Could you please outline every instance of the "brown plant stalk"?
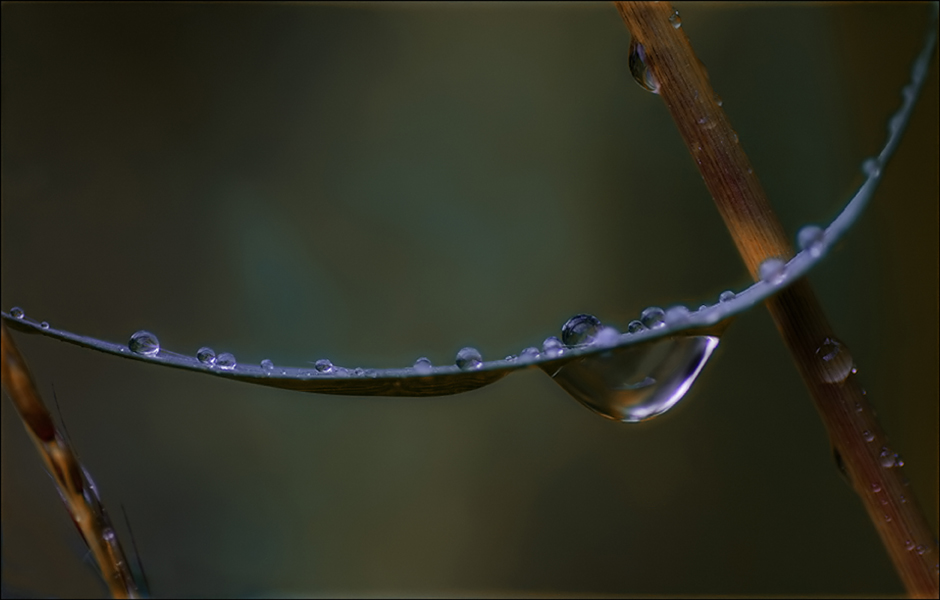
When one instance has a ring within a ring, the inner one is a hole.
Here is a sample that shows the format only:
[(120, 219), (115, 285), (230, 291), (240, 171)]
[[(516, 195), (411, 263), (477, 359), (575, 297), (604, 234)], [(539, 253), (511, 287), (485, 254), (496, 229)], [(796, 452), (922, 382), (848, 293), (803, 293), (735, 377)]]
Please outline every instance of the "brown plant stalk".
[(5, 325), (0, 321), (0, 371), (3, 388), (12, 401), (55, 482), (60, 494), (73, 521), (90, 550), (113, 597), (118, 598), (139, 598), (138, 588), (130, 572), (124, 552), (95, 489), (70, 446), (57, 430), (49, 412), (43, 403), (29, 371)]
[[(842, 348), (808, 281), (804, 277), (765, 302), (826, 426), (835, 455), (859, 495), (909, 594), (914, 597), (938, 597), (937, 547), (926, 519), (909, 490), (902, 469), (858, 382), (846, 349), (841, 360), (837, 356)], [(695, 55), (670, 3), (614, 2), (634, 40), (643, 46), (647, 65), (659, 86), (658, 92), (666, 104), (751, 275), (757, 280), (761, 263), (770, 258), (788, 259), (794, 255), (792, 248), (710, 84), (707, 73)]]

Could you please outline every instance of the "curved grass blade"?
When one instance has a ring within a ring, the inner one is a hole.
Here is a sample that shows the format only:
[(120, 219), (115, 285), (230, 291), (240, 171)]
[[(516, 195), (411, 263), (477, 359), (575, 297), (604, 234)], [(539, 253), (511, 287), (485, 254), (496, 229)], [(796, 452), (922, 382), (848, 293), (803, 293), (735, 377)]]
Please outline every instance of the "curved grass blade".
[(572, 361), (637, 345), (654, 345), (665, 338), (715, 335), (729, 323), (732, 317), (753, 307), (805, 275), (823, 259), (859, 218), (881, 180), (883, 170), (899, 144), (925, 80), (936, 39), (937, 4), (922, 51), (914, 62), (909, 83), (902, 90), (902, 105), (889, 121), (888, 136), (879, 154), (862, 163), (866, 179), (838, 216), (824, 229), (813, 226), (804, 227), (797, 236), (801, 251), (766, 281), (758, 281), (737, 294), (724, 293), (721, 300), (691, 313), (683, 306), (667, 310), (663, 321), (653, 329), (643, 328), (585, 345), (522, 353), (522, 357), (477, 363), (467, 371), (455, 365), (377, 369), (347, 368), (330, 366), (325, 369), (236, 364), (208, 363), (157, 347), (146, 353), (135, 352), (127, 345), (110, 342), (52, 327), (28, 317), (19, 308), (0, 314), (9, 327), (21, 332), (41, 335), (83, 347), (135, 360), (208, 374), (248, 383), (307, 392), (364, 396), (436, 396), (462, 393), (490, 384), (515, 371), (536, 366), (553, 376)]

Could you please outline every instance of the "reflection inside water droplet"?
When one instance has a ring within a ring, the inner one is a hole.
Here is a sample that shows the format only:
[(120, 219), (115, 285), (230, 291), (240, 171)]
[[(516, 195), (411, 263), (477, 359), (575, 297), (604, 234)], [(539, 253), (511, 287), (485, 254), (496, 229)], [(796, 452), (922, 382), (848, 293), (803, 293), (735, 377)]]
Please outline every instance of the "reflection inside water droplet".
[(481, 368), (482, 364), (482, 355), (474, 348), (470, 347), (466, 347), (459, 350), (456, 356), (455, 363), (461, 370), (472, 370)]
[(637, 333), (641, 331), (648, 329), (640, 320), (634, 320), (628, 323), (627, 329), (628, 333)]
[(587, 344), (591, 343), (596, 332), (601, 327), (601, 323), (597, 318), (592, 315), (586, 314), (579, 314), (570, 318), (562, 327), (562, 340), (565, 345), (570, 347)]
[(644, 46), (631, 39), (629, 50), (629, 67), (634, 80), (644, 89), (653, 93), (659, 94), (659, 84), (648, 65), (648, 59)]
[(316, 370), (321, 373), (330, 373), (334, 367), (332, 363), (329, 359), (318, 359), (314, 365)]
[(820, 360), (822, 367), (820, 371), (821, 378), (828, 383), (839, 383), (845, 380), (851, 373), (854, 366), (854, 361), (848, 349), (835, 338), (826, 338), (816, 351), (816, 355)]
[(197, 351), (196, 356), (197, 360), (201, 363), (205, 365), (211, 366), (215, 364), (216, 360), (216, 355), (213, 349), (208, 347), (202, 347)]
[(644, 326), (650, 329), (654, 329), (665, 326), (665, 313), (660, 307), (649, 307), (641, 312), (640, 319)]
[(719, 338), (711, 336), (680, 336), (652, 341), (647, 343), (617, 348), (570, 362), (549, 373), (557, 383), (576, 399), (592, 410), (605, 417), (624, 422), (640, 422), (662, 414), (677, 404), (688, 391), (718, 344)]
[(232, 370), (236, 368), (237, 363), (235, 358), (233, 354), (229, 353), (222, 353), (217, 356), (216, 362), (216, 366), (222, 369), (227, 370)]
[(156, 355), (160, 349), (159, 341), (155, 335), (145, 330), (139, 330), (132, 335), (128, 343), (130, 350), (136, 353), (149, 356)]

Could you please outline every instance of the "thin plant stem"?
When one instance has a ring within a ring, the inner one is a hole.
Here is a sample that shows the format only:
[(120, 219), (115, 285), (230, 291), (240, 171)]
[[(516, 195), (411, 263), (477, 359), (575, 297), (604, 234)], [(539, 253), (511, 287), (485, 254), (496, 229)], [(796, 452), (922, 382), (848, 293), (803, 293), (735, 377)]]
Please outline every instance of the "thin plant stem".
[(13, 402), (28, 432), (54, 481), (70, 515), (92, 555), (112, 596), (116, 598), (139, 598), (138, 588), (131, 574), (121, 545), (98, 496), (97, 489), (65, 439), (58, 431), (49, 412), (43, 403), (30, 373), (5, 324), (0, 323), (0, 335), (2, 386)]
[[(808, 281), (804, 278), (764, 301), (809, 391), (827, 429), (835, 457), (859, 495), (909, 594), (914, 597), (938, 597), (937, 546), (927, 521), (910, 491), (899, 459), (892, 450), (857, 378), (848, 351), (835, 335)], [(770, 258), (790, 259), (794, 252), (725, 113), (704, 69), (682, 28), (677, 26), (676, 13), (669, 3), (615, 2), (618, 10), (635, 41), (643, 46), (646, 63), (658, 86), (658, 91), (671, 114), (751, 275), (757, 279), (762, 262)]]

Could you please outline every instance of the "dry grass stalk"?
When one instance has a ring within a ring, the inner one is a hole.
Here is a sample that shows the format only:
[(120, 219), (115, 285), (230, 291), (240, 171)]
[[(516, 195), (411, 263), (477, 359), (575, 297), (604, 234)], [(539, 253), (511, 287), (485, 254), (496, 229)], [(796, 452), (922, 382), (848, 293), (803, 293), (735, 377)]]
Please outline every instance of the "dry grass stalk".
[[(909, 594), (914, 597), (938, 597), (937, 549), (932, 532), (914, 497), (910, 493), (903, 473), (852, 369), (845, 377), (833, 372), (847, 366), (831, 359), (830, 350), (839, 343), (808, 281), (804, 278), (765, 302), (792, 356), (826, 426), (834, 452), (864, 504)], [(659, 85), (659, 91), (691, 153), (749, 271), (756, 279), (761, 263), (769, 258), (791, 258), (793, 251), (728, 120), (703, 68), (681, 27), (676, 27), (675, 11), (668, 3), (616, 2), (616, 6), (637, 43), (644, 45), (647, 63)]]
[(4, 389), (13, 402), (55, 483), (71, 517), (92, 554), (113, 597), (118, 598), (139, 597), (138, 588), (131, 574), (122, 548), (94, 487), (71, 448), (57, 430), (50, 414), (43, 403), (25, 363), (5, 325), (0, 322), (2, 383)]

